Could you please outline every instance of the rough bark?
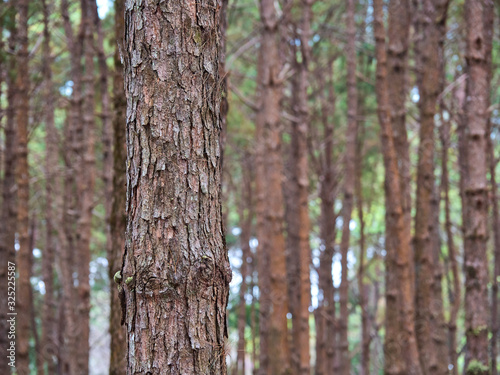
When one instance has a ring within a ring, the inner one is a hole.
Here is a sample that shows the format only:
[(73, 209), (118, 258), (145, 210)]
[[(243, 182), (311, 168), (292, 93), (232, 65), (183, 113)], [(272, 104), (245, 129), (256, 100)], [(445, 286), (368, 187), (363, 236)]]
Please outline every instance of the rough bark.
[(415, 277), (415, 299), (416, 309), (415, 324), (421, 364), (424, 374), (446, 374), (448, 371), (446, 362), (442, 360), (446, 352), (446, 337), (442, 307), (442, 297), (434, 292), (442, 279), (433, 277), (440, 269), (439, 255), (435, 258), (435, 253), (440, 253), (436, 240), (439, 236), (439, 221), (435, 222), (434, 217), (439, 211), (439, 204), (433, 204), (435, 196), (435, 141), (434, 137), (435, 129), (434, 118), (436, 114), (438, 96), (442, 90), (442, 74), (443, 41), (448, 1), (438, 1), (424, 0), (418, 2), (416, 27), (417, 37), (415, 48), (417, 75), (417, 82), (420, 98), (418, 104), (420, 115), (420, 139), (418, 155), (416, 207), (414, 243)]
[(218, 65), (220, 39), (218, 1), (198, 2), (187, 0), (182, 2), (129, 2), (125, 10), (125, 42), (124, 53), (127, 102), (127, 212), (128, 218), (124, 262), (119, 279), (127, 331), (128, 355), (127, 373), (174, 374), (226, 374), (226, 308), (231, 275), (223, 234), (221, 202), (220, 137), (220, 93)]
[(386, 228), (386, 322), (386, 336), (384, 344), (385, 368), (385, 374), (423, 374), (420, 367), (418, 350), (415, 336), (414, 309), (412, 277), (410, 270), (411, 262), (411, 250), (405, 227), (406, 222), (402, 196), (404, 192), (401, 188), (401, 178), (397, 163), (397, 156), (391, 120), (391, 110), (388, 84), (385, 33), (383, 21), (383, 4), (381, 0), (374, 0), (374, 30), (376, 45), (377, 66), (376, 71), (376, 80), (377, 112), (381, 129), (381, 140), (385, 170)]
[[(126, 160), (127, 156), (126, 145), (126, 101), (124, 89), (123, 67), (120, 57), (120, 50), (123, 50), (123, 39), (125, 30), (124, 13), (125, 5), (123, 0), (115, 0), (115, 37), (117, 42), (114, 53), (113, 88), (113, 161), (112, 204), (110, 218), (111, 245), (108, 250), (109, 279), (113, 280), (114, 274), (120, 270), (125, 246), (126, 214), (125, 210), (126, 202)], [(121, 310), (118, 290), (113, 284), (110, 289), (110, 333), (111, 337), (110, 348), (110, 366), (109, 371), (110, 375), (124, 375), (126, 371), (126, 332), (121, 323)]]
[(491, 55), (494, 11), (492, 2), (488, 0), (468, 0), (465, 4), (465, 13), (467, 36), (466, 67), (468, 74), (465, 107), (465, 133), (467, 177), (464, 181), (464, 227), (465, 231), (464, 252), (465, 292), (465, 324), (467, 341), (466, 374), (490, 374), (488, 348), (489, 321), (488, 294), (488, 273), (486, 252), (488, 204), (487, 189), (487, 141), (488, 131)]
[(45, 174), (46, 181), (45, 196), (45, 247), (42, 256), (42, 278), (44, 283), (45, 291), (42, 314), (42, 335), (41, 339), (42, 347), (42, 357), (47, 366), (48, 374), (56, 374), (56, 350), (57, 340), (55, 335), (56, 331), (54, 287), (54, 268), (56, 249), (57, 226), (54, 213), (55, 197), (57, 196), (56, 177), (56, 171), (58, 159), (57, 142), (54, 113), (54, 90), (51, 65), (52, 61), (50, 41), (51, 40), (49, 15), (50, 11), (48, 0), (42, 0), (44, 29), (43, 52), (43, 61), (44, 95), (46, 99), (45, 116), (46, 147)]
[(279, 53), (279, 22), (273, 0), (260, 0), (260, 13), (262, 25), (261, 45), (259, 50), (257, 83), (260, 99), (256, 119), (256, 161), (257, 235), (259, 242), (258, 255), (260, 302), (260, 362), (259, 375), (274, 375), (285, 374), (289, 368), (289, 355), (287, 335), (287, 322), (288, 304), (286, 278), (285, 243), (283, 228), (283, 195), (282, 190), (283, 168), (281, 152), (280, 105), (282, 94), (282, 79), (280, 75), (282, 68)]
[(287, 245), (289, 252), (287, 263), (292, 265), (289, 275), (289, 305), (292, 316), (291, 367), (293, 373), (305, 375), (310, 373), (309, 324), (309, 309), (311, 297), (310, 288), (310, 274), (311, 252), (309, 240), (310, 222), (308, 206), (309, 200), (308, 152), (307, 139), (309, 126), (308, 83), (310, 56), (309, 42), (311, 37), (312, 5), (312, 0), (302, 0), (298, 6), (301, 12), (300, 31), (296, 36), (300, 41), (300, 62), (294, 57), (294, 64), (296, 72), (293, 82), (294, 91), (293, 100), (293, 113), (297, 121), (292, 122), (290, 153), (290, 160), (291, 178), (287, 185), (290, 190), (289, 199), (287, 199)]
[(18, 12), (18, 39), (19, 47), (16, 58), (17, 64), (17, 83), (18, 95), (16, 112), (17, 132), (17, 161), (16, 178), (18, 194), (17, 231), (19, 248), (16, 254), (16, 264), (18, 272), (18, 289), (16, 294), (17, 314), (16, 320), (17, 340), (17, 353), (16, 370), (19, 375), (26, 375), (30, 374), (29, 365), (29, 355), (31, 299), (30, 271), (31, 267), (30, 259), (31, 255), (29, 236), (29, 182), (28, 151), (27, 147), (28, 141), (29, 106), (29, 88), (28, 61), (28, 10), (29, 0), (21, 0), (17, 2)]
[[(5, 287), (2, 288), (2, 301), (6, 301), (1, 305), (0, 328), (3, 332), (8, 332), (9, 327), (7, 323), (7, 319), (8, 307), (11, 306), (12, 298), (8, 299), (8, 293), (13, 291), (7, 287), (13, 285), (8, 283), (12, 275), (8, 273), (8, 265), (15, 262), (15, 239), (17, 216), (17, 211), (16, 166), (16, 107), (18, 103), (16, 99), (17, 91), (17, 83), (13, 77), (16, 65), (16, 59), (12, 56), (7, 61), (7, 97), (6, 120), (4, 130), (4, 138), (5, 142), (3, 162), (4, 173), (2, 183), (2, 210), (0, 214), (1, 220), (3, 224), (0, 228), (0, 258), (2, 261), (0, 272), (0, 281)], [(14, 50), (16, 45), (17, 30), (13, 21), (15, 17), (16, 11), (15, 7), (9, 7), (7, 11), (11, 27), (9, 27), (10, 36), (7, 45), (10, 50)], [(10, 341), (7, 334), (3, 334), (0, 338), (0, 349), (3, 353), (7, 353), (10, 345)], [(0, 368), (4, 369), (8, 368), (8, 359), (6, 354), (0, 357)]]
[(348, 121), (346, 137), (346, 147), (344, 157), (344, 175), (343, 196), (342, 219), (342, 237), (340, 246), (341, 256), (341, 284), (339, 289), (340, 301), (339, 339), (340, 375), (350, 375), (349, 339), (348, 341), (349, 296), (348, 263), (347, 259), (350, 242), (350, 224), (354, 203), (356, 146), (357, 124), (357, 90), (356, 69), (357, 63), (355, 41), (356, 43), (355, 6), (355, 0), (347, 0), (347, 23), (346, 27), (347, 33), (346, 61), (347, 65), (347, 112)]

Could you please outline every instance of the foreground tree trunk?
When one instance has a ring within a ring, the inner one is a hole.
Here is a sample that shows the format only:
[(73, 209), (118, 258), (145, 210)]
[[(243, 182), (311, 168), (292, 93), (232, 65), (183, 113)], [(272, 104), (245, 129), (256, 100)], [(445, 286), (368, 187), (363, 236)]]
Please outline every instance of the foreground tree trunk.
[(488, 349), (489, 320), (488, 295), (488, 272), (486, 251), (487, 239), (488, 202), (487, 191), (487, 144), (488, 128), (492, 38), (494, 9), (491, 0), (467, 0), (465, 4), (465, 16), (467, 28), (467, 49), (466, 58), (468, 75), (465, 108), (465, 141), (467, 152), (465, 160), (467, 167), (467, 177), (464, 181), (464, 228), (465, 232), (464, 255), (465, 279), (465, 323), (467, 342), (466, 375), (481, 375), (490, 373)]
[(281, 151), (280, 106), (282, 90), (281, 64), (279, 54), (279, 22), (273, 0), (260, 0), (260, 13), (262, 25), (262, 34), (258, 62), (258, 89), (260, 100), (256, 120), (256, 157), (257, 235), (259, 243), (258, 254), (258, 267), (260, 298), (260, 375), (276, 375), (285, 374), (289, 368), (289, 355), (287, 335), (287, 322), (288, 304), (286, 278), (285, 243), (283, 231), (283, 196), (282, 189), (283, 167)]
[(439, 1), (423, 0), (418, 3), (416, 28), (417, 38), (415, 49), (418, 78), (417, 83), (419, 89), (420, 137), (417, 176), (417, 189), (414, 246), (415, 265), (416, 317), (415, 323), (421, 364), (425, 374), (431, 375), (448, 373), (446, 359), (446, 336), (442, 306), (442, 296), (435, 293), (437, 287), (440, 287), (441, 279), (433, 277), (438, 271), (440, 274), (439, 251), (436, 240), (439, 236), (439, 221), (435, 222), (434, 218), (439, 211), (439, 204), (434, 204), (436, 187), (434, 166), (435, 142), (434, 136), (435, 130), (434, 118), (436, 114), (438, 96), (442, 90), (443, 41), (447, 11), (448, 0)]
[(381, 129), (381, 141), (383, 152), (385, 173), (386, 223), (386, 309), (386, 336), (384, 344), (385, 368), (385, 373), (392, 375), (418, 375), (422, 374), (419, 361), (419, 356), (415, 334), (414, 311), (412, 276), (410, 271), (411, 259), (411, 250), (405, 227), (406, 221), (400, 180), (401, 176), (398, 167), (396, 149), (393, 134), (387, 76), (387, 58), (385, 44), (385, 33), (383, 21), (383, 2), (379, 0), (374, 0), (374, 30), (376, 45), (377, 66), (376, 71), (376, 80), (377, 112)]
[(16, 370), (19, 375), (26, 375), (30, 374), (29, 365), (29, 356), (31, 297), (30, 271), (31, 267), (31, 251), (29, 237), (29, 183), (28, 150), (29, 98), (29, 85), (28, 64), (29, 59), (28, 54), (28, 0), (21, 0), (17, 2), (19, 22), (18, 33), (19, 49), (17, 53), (17, 73), (18, 103), (16, 116), (17, 120), (17, 165), (16, 176), (18, 195), (17, 229), (19, 248), (16, 255), (17, 261), (16, 265), (19, 275), (17, 295), (17, 315), (16, 319), (17, 335), (17, 355)]
[[(122, 267), (122, 259), (125, 245), (126, 215), (125, 211), (126, 201), (126, 160), (127, 156), (126, 145), (126, 101), (124, 89), (123, 67), (120, 57), (120, 47), (123, 51), (123, 39), (125, 30), (124, 23), (124, 0), (115, 0), (115, 37), (117, 41), (114, 54), (113, 89), (113, 159), (112, 204), (110, 218), (110, 225), (111, 245), (108, 250), (109, 279), (113, 280), (114, 274)], [(110, 289), (110, 333), (111, 337), (110, 346), (110, 366), (109, 371), (110, 375), (124, 375), (126, 371), (126, 332), (121, 323), (121, 308), (117, 289), (113, 284)]]
[(221, 206), (220, 103), (218, 64), (220, 39), (218, 1), (197, 2), (193, 0), (160, 2), (135, 1), (126, 8), (124, 57), (127, 100), (127, 148), (128, 152), (127, 185), (127, 210), (128, 218), (124, 261), (121, 274), (114, 275), (122, 288), (121, 299), (127, 330), (128, 356), (127, 373), (174, 374), (226, 374), (226, 308), (231, 274), (223, 235)]

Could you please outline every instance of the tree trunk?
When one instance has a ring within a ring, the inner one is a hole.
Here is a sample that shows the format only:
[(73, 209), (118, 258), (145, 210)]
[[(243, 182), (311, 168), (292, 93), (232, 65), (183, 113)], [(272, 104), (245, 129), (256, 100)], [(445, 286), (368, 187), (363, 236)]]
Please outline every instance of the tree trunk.
[(16, 296), (17, 308), (16, 326), (17, 334), (17, 353), (16, 370), (19, 375), (26, 375), (30, 374), (29, 365), (30, 317), (31, 307), (30, 261), (31, 253), (29, 237), (29, 182), (28, 151), (27, 147), (28, 141), (29, 106), (29, 85), (28, 64), (29, 60), (28, 53), (28, 10), (29, 0), (21, 0), (17, 2), (18, 8), (18, 38), (19, 48), (17, 52), (17, 82), (18, 94), (16, 120), (17, 118), (17, 165), (16, 176), (18, 195), (17, 230), (19, 248), (17, 252), (18, 288)]
[(417, 39), (415, 47), (416, 63), (418, 76), (417, 83), (419, 90), (420, 99), (418, 103), (420, 114), (420, 140), (418, 158), (414, 248), (415, 263), (416, 309), (415, 324), (420, 356), (420, 362), (424, 373), (429, 375), (446, 374), (448, 371), (446, 362), (444, 361), (446, 344), (442, 306), (442, 296), (434, 293), (437, 287), (436, 283), (442, 281), (439, 277), (435, 279), (436, 270), (440, 272), (439, 251), (436, 240), (439, 236), (439, 221), (435, 222), (434, 217), (439, 211), (439, 204), (432, 204), (435, 197), (435, 168), (434, 164), (435, 144), (434, 135), (435, 129), (434, 118), (436, 114), (438, 96), (442, 90), (442, 78), (443, 39), (448, 0), (439, 1), (423, 0), (418, 3), (416, 28), (417, 32)]
[(147, 3), (135, 1), (125, 10), (126, 29), (124, 54), (127, 101), (127, 180), (127, 209), (128, 219), (124, 260), (121, 274), (114, 276), (120, 282), (122, 301), (127, 329), (128, 357), (127, 373), (174, 374), (226, 374), (226, 309), (231, 273), (223, 235), (221, 202), (220, 135), (220, 99), (218, 65), (220, 39), (218, 1), (199, 3), (192, 0), (162, 3), (158, 0)]
[(45, 172), (46, 183), (45, 228), (46, 233), (45, 248), (42, 254), (42, 278), (44, 283), (45, 291), (42, 314), (42, 357), (47, 366), (48, 374), (56, 374), (56, 345), (57, 341), (55, 335), (56, 330), (54, 289), (54, 268), (56, 249), (56, 231), (57, 225), (54, 220), (54, 199), (57, 195), (56, 170), (58, 162), (57, 137), (54, 114), (54, 89), (52, 80), (50, 36), (50, 24), (49, 20), (50, 8), (47, 0), (42, 0), (44, 29), (43, 52), (43, 73), (45, 89), (44, 95), (46, 100), (45, 115), (46, 149)]
[[(321, 201), (320, 210), (320, 235), (321, 243), (320, 264), (318, 270), (318, 285), (319, 291), (318, 307), (315, 314), (316, 328), (316, 375), (326, 375), (334, 372), (337, 342), (336, 338), (335, 321), (336, 316), (332, 272), (332, 264), (336, 234), (336, 229), (335, 225), (336, 217), (334, 210), (335, 194), (337, 183), (333, 163), (334, 127), (328, 118), (334, 115), (335, 109), (335, 98), (332, 81), (328, 79), (328, 90), (329, 94), (327, 98), (321, 97), (322, 121), (324, 128), (324, 137), (325, 146), (320, 168), (320, 179), (319, 196)], [(328, 66), (330, 70), (328, 77), (332, 74), (332, 66)], [(322, 93), (326, 87), (322, 87)]]
[[(117, 42), (114, 53), (113, 88), (113, 158), (112, 205), (110, 217), (110, 224), (111, 244), (108, 255), (109, 277), (112, 281), (115, 273), (120, 270), (125, 246), (126, 214), (125, 210), (126, 202), (126, 113), (126, 101), (124, 87), (123, 68), (120, 57), (120, 49), (123, 50), (123, 39), (125, 31), (124, 22), (124, 0), (115, 0), (115, 37)], [(110, 366), (109, 371), (110, 375), (126, 375), (126, 332), (121, 323), (121, 310), (118, 290), (113, 284), (110, 289), (110, 333), (111, 337), (110, 348)]]
[(457, 318), (460, 306), (461, 294), (461, 285), (456, 250), (453, 238), (451, 217), (450, 212), (449, 184), (448, 163), (448, 151), (450, 147), (450, 125), (449, 121), (445, 121), (440, 128), (440, 133), (442, 148), (442, 168), (441, 187), (444, 196), (445, 214), (445, 228), (447, 240), (448, 256), (451, 266), (453, 281), (453, 285), (449, 294), (450, 313), (448, 323), (448, 350), (449, 362), (453, 367), (451, 374), (458, 375), (457, 336)]
[(466, 58), (468, 75), (465, 108), (465, 142), (467, 149), (466, 162), (468, 175), (464, 182), (464, 215), (465, 240), (464, 247), (465, 289), (465, 323), (467, 342), (466, 375), (490, 374), (488, 350), (489, 320), (488, 297), (488, 274), (486, 250), (488, 205), (487, 188), (487, 144), (488, 130), (491, 59), (494, 5), (490, 0), (468, 0), (465, 4), (465, 16), (467, 27), (467, 49)]
[(243, 173), (242, 178), (241, 200), (239, 206), (239, 219), (241, 228), (240, 241), (240, 245), (242, 252), (242, 262), (240, 270), (242, 280), (239, 293), (238, 322), (238, 335), (237, 358), (234, 375), (240, 374), (245, 375), (245, 356), (246, 352), (245, 345), (246, 310), (247, 303), (245, 299), (248, 289), (247, 279), (250, 274), (249, 269), (248, 259), (251, 259), (251, 254), (250, 243), (252, 224), (253, 213), (252, 200), (252, 189), (251, 185), (252, 179), (251, 173), (252, 165), (249, 154), (245, 154), (241, 163)]
[(289, 255), (287, 261), (293, 267), (289, 272), (289, 305), (292, 316), (291, 369), (294, 374), (310, 375), (309, 322), (309, 309), (311, 297), (310, 286), (310, 276), (311, 252), (309, 240), (310, 228), (310, 222), (308, 206), (309, 200), (308, 153), (307, 139), (309, 126), (309, 113), (307, 91), (309, 84), (308, 80), (310, 56), (310, 50), (309, 43), (311, 36), (312, 0), (301, 0), (300, 5), (301, 14), (300, 31), (295, 37), (301, 40), (300, 49), (301, 60), (299, 61), (294, 57), (293, 63), (297, 72), (293, 81), (294, 90), (292, 107), (294, 115), (297, 120), (292, 122), (291, 144), (290, 148), (291, 174), (289, 183), (290, 195), (287, 204), (287, 244), (289, 248)]
[[(9, 265), (15, 264), (15, 238), (17, 218), (17, 208), (16, 169), (16, 117), (18, 101), (17, 100), (17, 83), (12, 77), (14, 74), (7, 74), (7, 97), (6, 120), (4, 130), (4, 138), (5, 142), (3, 163), (4, 161), (4, 175), (2, 183), (2, 210), (0, 214), (2, 224), (0, 227), (0, 258), (2, 261), (0, 272), (0, 281), (5, 287), (2, 288), (2, 301), (6, 301), (1, 305), (0, 328), (5, 333), (9, 332), (8, 317), (9, 307), (12, 306), (13, 299), (8, 297), (8, 293), (12, 291), (10, 282), (12, 282), (13, 270), (9, 271)], [(13, 51), (15, 48), (17, 40), (17, 31), (14, 20), (16, 13), (16, 8), (13, 5), (6, 10), (8, 16), (10, 27), (8, 28), (10, 35), (8, 42), (8, 48)], [(0, 348), (5, 355), (0, 356), (0, 369), (8, 369), (10, 340), (6, 333), (0, 336)], [(8, 73), (14, 72), (16, 68), (16, 59), (11, 55), (7, 60), (8, 64), (7, 69)]]
[(262, 35), (258, 63), (258, 75), (257, 79), (260, 101), (256, 118), (256, 181), (257, 203), (257, 235), (259, 242), (259, 259), (260, 321), (260, 375), (278, 375), (287, 373), (289, 366), (289, 355), (287, 335), (287, 319), (288, 307), (285, 253), (285, 241), (283, 231), (283, 197), (282, 188), (283, 168), (281, 152), (280, 105), (282, 94), (282, 79), (280, 75), (282, 68), (278, 48), (280, 41), (278, 29), (279, 22), (273, 0), (260, 0), (260, 11), (262, 26)]
[(347, 75), (347, 88), (348, 124), (346, 138), (346, 148), (344, 158), (345, 165), (344, 170), (343, 202), (342, 213), (342, 237), (340, 247), (342, 259), (341, 260), (341, 284), (339, 289), (340, 297), (339, 344), (340, 366), (340, 375), (350, 375), (350, 363), (348, 333), (348, 322), (349, 314), (348, 305), (349, 301), (348, 266), (347, 258), (350, 244), (350, 223), (354, 204), (355, 172), (356, 145), (357, 125), (357, 95), (356, 68), (357, 64), (355, 43), (356, 37), (355, 12), (355, 0), (347, 0), (347, 47), (346, 51)]
[(396, 150), (391, 119), (387, 71), (387, 59), (385, 45), (385, 32), (383, 22), (383, 4), (381, 0), (374, 0), (374, 30), (376, 45), (377, 68), (376, 93), (378, 106), (377, 112), (381, 128), (381, 141), (383, 153), (385, 172), (386, 226), (386, 336), (384, 345), (385, 367), (385, 374), (411, 374), (418, 375), (422, 374), (415, 335), (413, 289), (410, 267), (411, 250), (405, 227), (406, 222), (403, 204), (403, 195), (400, 172), (398, 168)]

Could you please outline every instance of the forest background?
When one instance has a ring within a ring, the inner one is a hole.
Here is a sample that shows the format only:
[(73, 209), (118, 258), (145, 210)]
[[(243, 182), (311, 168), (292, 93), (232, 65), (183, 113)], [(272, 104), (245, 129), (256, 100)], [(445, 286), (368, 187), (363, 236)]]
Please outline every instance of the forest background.
[[(498, 286), (500, 279), (500, 226), (497, 185), (500, 127), (500, 48), (499, 3), (483, 0), (345, 1), (284, 0), (280, 2), (236, 0), (220, 3), (228, 25), (221, 21), (224, 45), (219, 68), (227, 117), (223, 122), (223, 213), (227, 248), (233, 273), (228, 304), (228, 368), (233, 374), (249, 373), (263, 363), (279, 361), (270, 348), (270, 359), (262, 356), (263, 335), (262, 322), (270, 318), (271, 306), (285, 306), (283, 339), (289, 347), (288, 366), (298, 373), (382, 374), (411, 373), (399, 362), (404, 355), (420, 363), (424, 373), (497, 374)], [(18, 277), (18, 373), (64, 373), (74, 365), (89, 374), (108, 374), (123, 366), (125, 337), (120, 324), (121, 312), (113, 279), (121, 265), (125, 226), (125, 144), (126, 106), (119, 43), (124, 32), (124, 1), (18, 0), (1, 3), (0, 110), (1, 260), (16, 262)], [(271, 300), (260, 292), (259, 267), (268, 260), (284, 272)], [(260, 128), (263, 90), (273, 90), (277, 103), (264, 127)], [(265, 81), (259, 72), (265, 65), (277, 71), (277, 81)], [(388, 147), (384, 111), (391, 114), (393, 145)], [(268, 240), (276, 257), (269, 260), (257, 249)], [(278, 229), (265, 240), (259, 232), (266, 224)], [(7, 267), (1, 267), (2, 291), (7, 282)], [(257, 185), (264, 175), (271, 181), (264, 190)], [(398, 238), (399, 246), (387, 244), (387, 238)], [(399, 260), (391, 256), (390, 247), (400, 255)], [(267, 3), (268, 18), (260, 17)], [(2, 315), (2, 332), (8, 331)]]

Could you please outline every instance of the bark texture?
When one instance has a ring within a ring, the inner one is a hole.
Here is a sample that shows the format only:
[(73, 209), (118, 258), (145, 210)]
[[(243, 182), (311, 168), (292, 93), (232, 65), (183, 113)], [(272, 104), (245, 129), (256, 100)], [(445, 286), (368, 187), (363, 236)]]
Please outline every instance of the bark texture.
[(125, 8), (125, 40), (124, 53), (127, 106), (127, 210), (128, 219), (124, 260), (121, 274), (114, 276), (119, 280), (127, 330), (128, 355), (127, 374), (226, 374), (226, 309), (231, 273), (223, 234), (221, 205), (220, 94), (218, 67), (220, 33), (219, 1), (198, 2), (194, 0), (158, 2), (129, 1)]
[(468, 0), (465, 4), (465, 15), (467, 30), (467, 48), (466, 57), (468, 77), (466, 90), (465, 113), (465, 142), (467, 153), (465, 159), (467, 175), (464, 181), (464, 229), (465, 233), (464, 252), (465, 292), (465, 323), (467, 342), (466, 375), (481, 375), (490, 373), (488, 346), (489, 325), (488, 276), (487, 258), (486, 254), (488, 209), (487, 182), (487, 147), (491, 61), (491, 55), (494, 11), (492, 0)]
[(270, 0), (260, 0), (260, 13), (262, 25), (262, 33), (258, 61), (258, 71), (257, 82), (260, 99), (256, 119), (256, 162), (257, 234), (259, 243), (258, 254), (258, 265), (260, 300), (260, 362), (259, 375), (276, 375), (285, 374), (289, 368), (289, 354), (287, 334), (287, 319), (288, 307), (284, 234), (283, 221), (284, 217), (282, 183), (283, 177), (283, 165), (281, 151), (280, 107), (282, 95), (282, 79), (281, 74), (282, 66), (279, 54), (279, 22), (274, 2)]

